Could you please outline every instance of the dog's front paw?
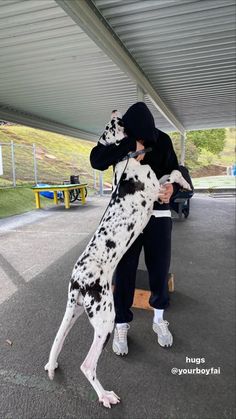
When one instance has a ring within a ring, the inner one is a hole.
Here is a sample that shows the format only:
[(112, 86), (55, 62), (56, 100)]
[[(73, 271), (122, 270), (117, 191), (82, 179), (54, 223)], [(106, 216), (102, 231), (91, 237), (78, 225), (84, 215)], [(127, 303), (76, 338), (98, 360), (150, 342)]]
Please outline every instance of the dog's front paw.
[(114, 404), (120, 403), (120, 398), (112, 391), (105, 391), (99, 398), (99, 402), (103, 404), (104, 407), (111, 408), (111, 405)]
[(51, 363), (49, 361), (45, 366), (44, 368), (46, 372), (47, 370), (48, 372), (48, 376), (50, 380), (53, 380), (55, 373), (55, 369), (59, 368), (58, 367), (58, 363), (57, 362), (53, 365), (49, 364)]

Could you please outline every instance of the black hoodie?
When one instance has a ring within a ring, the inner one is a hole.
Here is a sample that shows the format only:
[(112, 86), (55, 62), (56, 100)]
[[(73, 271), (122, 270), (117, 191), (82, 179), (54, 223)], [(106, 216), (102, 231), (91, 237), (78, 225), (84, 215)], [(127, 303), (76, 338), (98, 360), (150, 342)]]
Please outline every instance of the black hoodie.
[[(90, 156), (90, 161), (93, 168), (99, 170), (106, 170), (110, 165), (114, 165), (129, 153), (128, 152), (136, 150), (136, 141), (142, 139), (144, 142), (145, 147), (151, 147), (152, 151), (145, 154), (144, 158), (141, 162), (141, 164), (149, 164), (159, 180), (163, 175), (170, 174), (172, 170), (178, 169), (178, 162), (170, 137), (165, 133), (155, 127), (154, 119), (146, 104), (142, 102), (137, 102), (129, 108), (122, 118), (124, 123), (125, 131), (129, 137), (124, 138), (118, 146), (114, 144), (106, 146), (99, 143), (92, 150)], [(169, 205), (165, 204), (161, 205), (155, 202), (154, 209), (163, 210), (169, 209)], [(179, 189), (178, 185), (174, 184), (174, 196)]]

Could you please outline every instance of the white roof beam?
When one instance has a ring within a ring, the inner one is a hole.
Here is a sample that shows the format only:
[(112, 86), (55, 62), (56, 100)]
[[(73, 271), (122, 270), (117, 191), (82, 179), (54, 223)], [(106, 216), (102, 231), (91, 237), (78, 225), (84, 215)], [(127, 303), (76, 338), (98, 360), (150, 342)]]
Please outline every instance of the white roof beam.
[(33, 115), (24, 111), (21, 111), (8, 106), (0, 105), (0, 119), (11, 122), (17, 123), (35, 128), (58, 133), (64, 135), (75, 137), (81, 139), (93, 141), (97, 141), (98, 137), (96, 134), (79, 130), (75, 128), (62, 124)]
[(177, 130), (183, 134), (185, 132), (185, 128), (163, 101), (157, 93), (148, 79), (124, 45), (92, 2), (91, 0), (55, 0), (61, 7), (87, 34), (112, 60), (125, 73), (149, 96), (152, 102), (157, 109)]

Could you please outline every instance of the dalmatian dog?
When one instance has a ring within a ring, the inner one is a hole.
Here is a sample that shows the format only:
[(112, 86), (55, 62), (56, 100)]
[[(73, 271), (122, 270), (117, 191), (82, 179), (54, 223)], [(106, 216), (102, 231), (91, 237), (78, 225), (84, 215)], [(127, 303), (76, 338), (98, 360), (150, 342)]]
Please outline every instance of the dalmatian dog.
[[(112, 288), (112, 275), (119, 261), (147, 224), (152, 214), (154, 202), (157, 198), (160, 184), (149, 165), (141, 165), (135, 158), (131, 157), (119, 162), (115, 167), (113, 181), (113, 193), (104, 215), (95, 233), (86, 248), (77, 261), (74, 267), (69, 285), (67, 307), (62, 321), (51, 349), (48, 362), (45, 367), (50, 379), (54, 378), (55, 371), (58, 366), (57, 360), (66, 337), (79, 316), (85, 311), (94, 330), (94, 338), (90, 349), (80, 368), (91, 384), (98, 396), (99, 402), (108, 408), (120, 402), (120, 398), (112, 391), (105, 390), (97, 378), (96, 371), (98, 360), (113, 330), (115, 315)], [(99, 141), (104, 145), (119, 143), (125, 137), (121, 116), (115, 112), (112, 117)], [(178, 182), (183, 188), (190, 189), (189, 185), (178, 171), (173, 171), (165, 181), (172, 182)]]

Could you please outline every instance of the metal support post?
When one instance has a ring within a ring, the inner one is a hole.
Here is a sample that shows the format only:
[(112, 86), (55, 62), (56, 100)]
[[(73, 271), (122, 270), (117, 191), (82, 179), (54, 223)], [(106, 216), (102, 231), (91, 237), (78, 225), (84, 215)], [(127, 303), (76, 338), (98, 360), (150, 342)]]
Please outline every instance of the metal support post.
[(12, 172), (13, 182), (13, 186), (16, 187), (16, 178), (15, 163), (14, 148), (14, 143), (12, 139), (11, 141), (11, 151), (12, 167)]
[(184, 165), (185, 161), (185, 156), (186, 140), (186, 132), (183, 134), (181, 134), (181, 157), (180, 161), (181, 165)]
[(33, 145), (33, 151), (34, 167), (34, 174), (35, 184), (36, 186), (38, 182), (37, 175), (37, 166), (36, 151), (36, 147), (34, 143)]

